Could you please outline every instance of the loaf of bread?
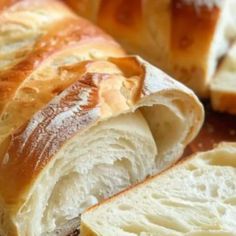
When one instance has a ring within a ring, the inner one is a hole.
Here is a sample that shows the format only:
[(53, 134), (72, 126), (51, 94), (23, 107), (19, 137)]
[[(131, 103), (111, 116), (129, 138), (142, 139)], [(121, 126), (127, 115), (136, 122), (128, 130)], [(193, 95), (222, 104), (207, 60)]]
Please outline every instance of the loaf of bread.
[(34, 112), (38, 110), (77, 78), (68, 78), (66, 74), (63, 70), (62, 66), (80, 62), (86, 60), (104, 58), (111, 56), (124, 56), (123, 50), (109, 37), (83, 19), (77, 17), (63, 5), (57, 2), (44, 0), (40, 1), (36, 0), (32, 1), (20, 1), (1, 13), (0, 18), (0, 113), (0, 142), (16, 128), (23, 124)]
[(227, 55), (223, 60), (214, 78), (211, 83), (211, 98), (212, 106), (215, 110), (223, 112), (227, 112), (232, 114), (236, 114), (236, 44), (235, 42)]
[(128, 190), (121, 193), (97, 206), (93, 207), (81, 215), (81, 236), (133, 236), (137, 235), (154, 236), (211, 236), (215, 235), (224, 236), (236, 236), (236, 208), (235, 204), (236, 198), (236, 143), (224, 143), (211, 151), (200, 153), (157, 176), (150, 179)]
[(128, 0), (65, 0), (68, 4), (80, 14), (88, 18), (110, 33), (130, 52), (134, 52), (139, 54), (191, 88), (199, 95), (204, 97), (208, 96), (209, 83), (213, 76), (220, 58), (227, 53), (230, 44), (232, 40), (236, 39), (236, 0), (160, 0), (156, 1), (152, 0)]
[(197, 135), (203, 120), (203, 109), (193, 92), (138, 57), (126, 55), (116, 42), (93, 25), (75, 15), (61, 3), (53, 0), (24, 0), (8, 2), (0, 9), (0, 236), (34, 236), (59, 234), (64, 235), (68, 234), (78, 226), (77, 218), (84, 209), (124, 189), (129, 186), (163, 170), (174, 164), (180, 158), (185, 146)]

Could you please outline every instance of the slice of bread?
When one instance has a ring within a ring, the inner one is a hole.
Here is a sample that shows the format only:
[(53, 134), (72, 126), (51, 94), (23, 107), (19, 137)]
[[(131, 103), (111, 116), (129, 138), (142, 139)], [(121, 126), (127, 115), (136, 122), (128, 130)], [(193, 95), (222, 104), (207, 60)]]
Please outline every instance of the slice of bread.
[(236, 235), (236, 143), (223, 143), (211, 151), (203, 153), (199, 153), (165, 172), (150, 179), (135, 187), (121, 193), (99, 205), (92, 208), (82, 214), (81, 223), (81, 236), (132, 236), (136, 235), (147, 236), (207, 236), (211, 236), (215, 235), (222, 236), (231, 236)]
[(236, 44), (235, 42), (230, 51), (225, 58), (222, 63), (215, 77), (211, 83), (211, 97), (212, 105), (214, 109), (219, 111), (226, 112), (233, 114), (236, 114)]

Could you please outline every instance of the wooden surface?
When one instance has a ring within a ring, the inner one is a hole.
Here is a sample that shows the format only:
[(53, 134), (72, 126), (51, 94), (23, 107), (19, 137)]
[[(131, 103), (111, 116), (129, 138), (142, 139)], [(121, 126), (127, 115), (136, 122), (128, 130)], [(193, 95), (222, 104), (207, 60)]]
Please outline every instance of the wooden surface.
[(220, 142), (225, 141), (235, 141), (236, 143), (236, 116), (220, 113), (215, 112), (213, 111), (208, 103), (205, 103), (205, 107), (206, 115), (204, 124), (202, 129), (197, 137), (187, 148), (184, 155), (185, 156), (189, 155), (198, 151), (205, 151), (210, 149)]

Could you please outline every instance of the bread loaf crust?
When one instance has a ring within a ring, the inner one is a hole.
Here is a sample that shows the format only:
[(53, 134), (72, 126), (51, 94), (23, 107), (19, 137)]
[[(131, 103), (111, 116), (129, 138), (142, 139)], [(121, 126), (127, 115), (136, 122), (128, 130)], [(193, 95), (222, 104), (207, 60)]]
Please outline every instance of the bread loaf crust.
[(227, 18), (233, 18), (232, 13), (225, 10), (227, 5), (234, 2), (230, 0), (212, 0), (208, 1), (204, 0), (163, 0), (159, 1), (145, 0), (133, 0), (128, 2), (124, 0), (118, 0), (114, 1), (104, 0), (97, 1), (96, 6), (94, 11), (89, 11), (93, 3), (93, 0), (83, 1), (83, 4), (75, 0), (65, 0), (75, 11), (92, 20), (98, 25), (114, 36), (129, 52), (138, 53), (151, 62), (156, 65), (175, 78), (179, 80), (195, 91), (201, 97), (209, 97), (209, 83), (213, 76), (219, 59), (227, 53), (231, 40), (236, 38), (236, 34), (229, 36), (229, 30), (234, 31), (228, 28)]
[[(147, 172), (159, 171), (176, 162), (182, 154), (184, 148), (197, 134), (202, 124), (204, 114), (202, 106), (193, 92), (158, 69), (136, 56), (127, 56), (119, 45), (110, 37), (94, 26), (69, 11), (63, 4), (53, 0), (34, 1), (24, 0), (4, 8), (0, 15), (0, 35), (5, 39), (3, 47), (6, 52), (5, 56), (0, 58), (0, 195), (0, 216), (0, 227), (4, 234), (8, 235), (33, 234), (33, 227), (29, 223), (33, 222), (37, 224), (35, 235), (52, 230), (61, 223), (54, 224), (50, 218), (54, 208), (54, 196), (57, 192), (57, 180), (62, 180), (68, 173), (58, 170), (53, 164), (66, 165), (63, 154), (70, 144), (79, 145), (91, 128), (96, 128), (106, 120), (116, 118), (136, 112), (133, 117), (139, 121), (141, 137), (138, 141), (149, 138), (150, 148), (146, 147), (151, 154), (149, 159), (145, 160), (146, 165), (142, 164), (144, 154), (140, 158), (140, 173), (145, 177)], [(166, 129), (177, 129), (178, 135), (169, 137), (172, 141), (169, 149), (168, 138), (165, 133)], [(127, 165), (118, 159), (116, 168), (126, 173)], [(158, 158), (156, 158), (157, 142), (160, 136), (163, 147), (158, 150)], [(125, 133), (125, 145), (121, 144), (118, 151), (122, 154), (123, 149), (128, 146)], [(77, 167), (80, 161), (75, 150), (74, 156), (70, 160), (75, 161)], [(130, 122), (131, 118), (121, 122), (121, 135), (127, 125), (123, 125), (126, 121)], [(133, 127), (132, 136), (135, 141), (137, 128)], [(67, 203), (63, 197), (59, 199), (67, 207)], [(54, 213), (60, 216), (67, 217), (65, 213)], [(15, 44), (14, 41), (21, 42), (22, 39), (25, 44)], [(76, 177), (80, 176), (85, 177), (78, 171)], [(47, 189), (47, 193), (42, 193), (42, 188)], [(163, 127), (158, 135), (159, 126)], [(165, 126), (164, 122), (168, 123), (171, 127)], [(105, 127), (101, 135), (106, 133)], [(86, 152), (83, 157), (86, 161)], [(105, 160), (103, 164), (108, 165)], [(61, 210), (59, 206), (55, 208)], [(4, 28), (5, 23), (8, 27)], [(111, 158), (110, 162), (115, 161)]]
[[(75, 78), (71, 79), (67, 79), (66, 75), (62, 76), (60, 67), (63, 67), (63, 60), (62, 65), (55, 66), (55, 60), (63, 59), (63, 54), (68, 54), (68, 58), (73, 53), (76, 57), (72, 55), (72, 60), (79, 61), (85, 57), (93, 59), (93, 53), (99, 53), (98, 57), (105, 58), (108, 56), (123, 56), (124, 52), (116, 42), (110, 37), (102, 32), (102, 31), (85, 20), (76, 16), (60, 3), (55, 1), (50, 1), (50, 3), (34, 1), (30, 8), (31, 12), (27, 11), (27, 7), (31, 3), (27, 0), (18, 3), (3, 12), (3, 17), (0, 16), (0, 24), (12, 26), (11, 19), (6, 16), (13, 14), (16, 10), (16, 14), (21, 11), (26, 10), (25, 14), (35, 14), (35, 22), (30, 23), (28, 22), (14, 22), (17, 27), (22, 27), (21, 24), (29, 24), (30, 26), (25, 26), (29, 31), (35, 27), (40, 19), (37, 13), (38, 7), (43, 9), (44, 13), (48, 18), (48, 22), (43, 26), (32, 33), (35, 41), (32, 46), (28, 45), (23, 53), (20, 49), (15, 51), (12, 56), (12, 65), (8, 65), (7, 69), (0, 71), (0, 143), (4, 138), (30, 118), (35, 112), (41, 108), (55, 96), (75, 81)], [(18, 52), (26, 54), (18, 61)], [(58, 19), (53, 20), (53, 14), (58, 15)], [(8, 40), (8, 36), (3, 39)]]
[[(192, 106), (193, 110), (197, 109), (197, 116), (193, 125), (198, 125), (199, 127), (193, 127), (185, 141), (187, 143), (196, 135), (201, 125), (202, 111), (193, 94), (178, 83), (170, 79), (160, 71), (148, 68), (146, 63), (138, 58), (128, 57), (117, 59), (109, 59), (114, 63), (120, 66), (124, 72), (134, 76), (134, 80), (129, 77), (116, 78), (112, 75), (106, 74), (86, 74), (72, 85), (66, 89), (51, 102), (37, 113), (26, 123), (7, 139), (5, 141), (5, 147), (0, 158), (0, 184), (1, 194), (7, 204), (14, 205), (20, 203), (24, 195), (34, 182), (37, 177), (47, 164), (64, 144), (68, 139), (72, 138), (75, 134), (80, 133), (94, 125), (99, 121), (136, 109), (141, 101), (146, 98), (160, 92), (165, 94), (177, 92), (180, 88), (187, 93), (183, 95), (193, 101)], [(110, 94), (120, 102), (114, 106), (112, 101), (103, 99)], [(114, 83), (118, 85), (116, 90), (111, 90), (106, 86), (114, 87)], [(8, 185), (4, 184), (8, 178)], [(87, 63), (82, 63), (85, 68)]]

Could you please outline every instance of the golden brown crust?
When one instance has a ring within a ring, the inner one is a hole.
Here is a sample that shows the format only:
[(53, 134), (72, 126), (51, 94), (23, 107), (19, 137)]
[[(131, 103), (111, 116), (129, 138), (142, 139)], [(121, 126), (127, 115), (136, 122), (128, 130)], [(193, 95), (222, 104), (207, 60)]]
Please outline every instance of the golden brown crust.
[[(220, 6), (212, 0), (210, 6), (208, 1), (200, 2), (181, 0), (150, 1), (134, 0), (130, 1), (118, 0), (111, 1), (107, 0), (101, 0), (94, 15), (88, 14), (88, 10), (93, 3), (89, 1), (84, 2), (83, 7), (75, 3), (79, 1), (68, 0), (64, 0), (81, 14), (91, 19), (101, 27), (114, 36), (130, 52), (140, 54), (153, 63), (165, 70), (175, 78), (183, 82), (190, 87), (201, 96), (205, 97), (208, 96), (209, 70), (209, 57), (212, 47), (221, 12)], [(163, 14), (161, 19), (155, 14)]]
[[(80, 55), (82, 61), (84, 52), (88, 54), (94, 52), (100, 53), (98, 58), (105, 58), (108, 56), (121, 56), (125, 54), (117, 43), (110, 37), (105, 34), (99, 29), (88, 22), (72, 14), (65, 6), (58, 2), (53, 0), (48, 1), (44, 0), (36, 1), (22, 0), (24, 1), (11, 2), (7, 2), (0, 16), (0, 24), (5, 25), (14, 23), (16, 25), (24, 26), (27, 30), (36, 27), (38, 22), (42, 20), (41, 15), (37, 15), (38, 9), (43, 9), (44, 16), (47, 20), (44, 26), (32, 33), (35, 41), (32, 49), (29, 45), (28, 51), (17, 64), (1, 71), (0, 72), (0, 129), (1, 133), (0, 137), (1, 147), (0, 151), (1, 159), (1, 195), (7, 199), (6, 203), (18, 203), (19, 198), (15, 195), (25, 192), (29, 184), (49, 160), (57, 149), (69, 136), (71, 137), (74, 133), (69, 132), (58, 140), (57, 144), (51, 142), (49, 146), (44, 146), (43, 142), (47, 142), (48, 138), (41, 140), (42, 136), (38, 136), (49, 121), (49, 117), (57, 114), (55, 109), (55, 113), (51, 114), (53, 106), (46, 108), (34, 119), (25, 123), (36, 112), (51, 100), (53, 97), (61, 92), (80, 77), (86, 70), (84, 66), (78, 65), (76, 70), (76, 76), (72, 76), (69, 66), (65, 66), (58, 64), (58, 66), (52, 65), (56, 70), (47, 72), (47, 68), (40, 71), (44, 64), (49, 65), (54, 63), (53, 59), (75, 51), (79, 59)], [(93, 113), (93, 109), (88, 105), (96, 103), (96, 92), (92, 92), (87, 108), (83, 107), (84, 111), (80, 113), (81, 119), (85, 119), (86, 115), (89, 120), (88, 114)], [(17, 14), (22, 11), (35, 15), (32, 21), (25, 22), (19, 18), (15, 18), (14, 21), (8, 16), (15, 13)], [(62, 104), (58, 112), (65, 108), (71, 100), (76, 99), (76, 95), (71, 92), (68, 101)], [(74, 85), (73, 89), (77, 92), (88, 86), (88, 80), (85, 84), (78, 82), (79, 86)], [(42, 125), (37, 128), (33, 129), (29, 137), (26, 133), (30, 130), (30, 125), (38, 123)], [(54, 129), (48, 136), (55, 138)], [(44, 117), (45, 123), (40, 123), (40, 118)], [(13, 59), (17, 58), (19, 53), (17, 50), (14, 58), (13, 54)], [(87, 123), (83, 120), (85, 126), (89, 125), (89, 121)], [(5, 184), (9, 176), (9, 185)], [(15, 193), (10, 193), (11, 189), (15, 189)], [(92, 112), (85, 112), (89, 108)], [(22, 146), (25, 141), (28, 145)], [(36, 143), (37, 149), (33, 148)], [(84, 68), (80, 71), (77, 68)], [(21, 126), (16, 132), (15, 129)], [(9, 148), (9, 154), (6, 153)], [(43, 159), (40, 155), (44, 155)], [(5, 164), (9, 161), (9, 165)], [(94, 104), (94, 109), (97, 109)], [(64, 133), (62, 128), (61, 132)]]
[[(108, 36), (99, 29), (88, 22), (80, 18), (65, 14), (65, 18), (60, 20), (55, 20), (55, 23), (49, 25), (47, 29), (47, 33), (38, 39), (31, 51), (27, 56), (17, 64), (7, 70), (0, 71), (0, 132), (0, 142), (16, 128), (23, 124), (27, 119), (56, 95), (62, 91), (73, 82), (76, 78), (70, 78), (65, 77), (61, 78), (61, 72), (60, 65), (56, 68), (52, 65), (56, 69), (53, 71), (40, 71), (37, 77), (37, 71), (45, 64), (54, 63), (49, 61), (62, 54), (68, 50), (75, 51), (78, 58), (87, 50), (87, 54), (94, 51), (101, 51), (99, 57), (103, 57), (115, 55), (119, 56), (124, 55), (123, 50)], [(50, 11), (46, 13), (50, 14)]]
[[(16, 228), (21, 219), (21, 210), (29, 200), (30, 196), (45, 173), (58, 156), (57, 154), (76, 136), (87, 130), (92, 126), (106, 119), (128, 112), (132, 112), (142, 106), (150, 106), (158, 104), (157, 97), (165, 100), (164, 105), (173, 105), (173, 110), (182, 120), (182, 114), (189, 114), (187, 128), (180, 142), (181, 147), (192, 140), (199, 130), (202, 123), (203, 115), (202, 107), (193, 93), (185, 87), (171, 79), (164, 73), (137, 57), (120, 57), (125, 55), (122, 49), (111, 38), (95, 27), (91, 26), (87, 21), (77, 18), (67, 10), (51, 12), (50, 6), (48, 11), (44, 11), (45, 17), (56, 14), (55, 19), (50, 17), (50, 23), (39, 30), (40, 35), (33, 35), (34, 40), (31, 46), (21, 59), (15, 64), (3, 69), (0, 73), (0, 141), (1, 145), (0, 152), (0, 200), (10, 217), (9, 224)], [(32, 7), (28, 0), (24, 0), (23, 7), (20, 2), (11, 7), (20, 9), (30, 7), (30, 13), (36, 11), (42, 2), (47, 6), (47, 1), (33, 1), (36, 5)], [(34, 20), (41, 21), (36, 13)], [(131, 21), (131, 25), (137, 21)], [(30, 26), (32, 22), (27, 22)]]
[[(102, 0), (100, 4), (99, 10), (98, 13), (98, 24), (103, 26), (106, 29), (112, 29), (114, 26), (114, 31), (118, 29), (117, 33), (121, 32), (124, 33), (131, 33), (130, 29), (132, 29), (133, 33), (139, 31), (142, 26), (140, 23), (140, 19), (142, 16), (141, 0), (129, 0), (131, 1), (120, 0), (116, 1)], [(111, 19), (111, 21), (107, 21), (107, 19)]]
[(104, 35), (101, 36), (101, 31), (94, 27), (90, 24), (80, 18), (73, 19), (66, 19), (53, 25), (52, 29), (49, 34), (48, 34), (37, 42), (32, 52), (21, 62), (14, 67), (0, 74), (0, 81), (3, 82), (0, 88), (0, 98), (1, 102), (0, 107), (0, 112), (1, 112), (9, 99), (16, 90), (21, 82), (25, 80), (41, 63), (53, 54), (67, 47), (72, 47), (76, 44), (86, 41), (102, 39), (109, 44), (112, 40)]
[(172, 18), (171, 23), (172, 24), (171, 31), (171, 45), (170, 49), (171, 55), (171, 73), (175, 76), (182, 82), (191, 87), (194, 91), (198, 91), (202, 95), (206, 94), (207, 90), (208, 63), (210, 51), (220, 13), (220, 9), (216, 6), (210, 9), (206, 6), (197, 7), (193, 4), (188, 4), (183, 1), (185, 0), (174, 0), (172, 6), (171, 14)]
[[(23, 126), (14, 134), (10, 138), (8, 150), (1, 159), (1, 174), (0, 179), (1, 193), (7, 204), (14, 204), (19, 200), (17, 197), (20, 192), (25, 191), (29, 183), (33, 181), (38, 174), (63, 144), (63, 143), (77, 132), (88, 126), (99, 118), (100, 110), (98, 106), (98, 91), (96, 87), (93, 87), (85, 81), (79, 81), (74, 84), (53, 102), (47, 106), (38, 113), (27, 123)], [(83, 95), (86, 92), (88, 96), (85, 101), (81, 100)], [(9, 181), (7, 185), (4, 183), (7, 178)], [(87, 104), (80, 106), (79, 102)], [(63, 114), (65, 118), (60, 118)], [(58, 119), (60, 123), (56, 123)]]
[[(127, 99), (130, 99), (130, 105), (137, 100), (137, 96), (141, 97), (140, 89), (136, 87), (136, 84), (141, 85), (140, 81), (141, 77), (136, 77), (137, 83), (128, 80), (129, 78), (123, 81), (124, 78), (117, 77), (107, 74), (93, 74), (87, 73), (45, 107), (33, 116), (30, 121), (25, 124), (3, 143), (6, 148), (2, 148), (3, 152), (0, 158), (0, 184), (1, 194), (6, 204), (14, 205), (19, 203), (19, 199), (40, 172), (67, 140), (73, 137), (76, 133), (81, 132), (86, 128), (87, 129), (97, 121), (128, 109), (128, 105), (121, 103), (124, 98), (121, 91), (123, 86), (128, 86), (126, 92), (131, 93), (125, 95)], [(82, 63), (69, 68), (70, 72), (75, 74), (79, 79), (79, 71), (84, 70), (94, 62)], [(130, 61), (124, 58), (125, 61), (120, 64), (133, 63), (139, 64), (135, 59)], [(141, 72), (134, 67), (133, 73)], [(8, 184), (4, 184), (6, 179), (9, 179)], [(113, 104), (114, 99), (120, 102)], [(118, 84), (113, 89), (114, 83)], [(129, 72), (133, 72), (131, 66)], [(119, 59), (113, 59), (115, 62)], [(108, 86), (112, 87), (109, 90)]]
[[(89, 61), (69, 67), (69, 70), (78, 80), (56, 97), (46, 106), (33, 116), (30, 121), (25, 124), (6, 140), (2, 146), (0, 160), (0, 186), (2, 198), (7, 205), (14, 205), (16, 210), (24, 199), (24, 196), (35, 181), (37, 177), (43, 170), (49, 161), (51, 161), (57, 152), (61, 149), (63, 145), (75, 135), (86, 130), (97, 122), (132, 110), (138, 105), (140, 101), (160, 92), (168, 94), (181, 92), (183, 96), (189, 97), (192, 103), (191, 108), (196, 116), (193, 124), (193, 128), (183, 142), (189, 142), (196, 134), (201, 126), (202, 114), (201, 108), (191, 93), (179, 84), (176, 83), (159, 70), (149, 69), (147, 64), (138, 58), (129, 57), (125, 58), (111, 58), (106, 63), (113, 63), (117, 68), (113, 74), (101, 73), (85, 73), (80, 76), (80, 71), (90, 71), (89, 67), (96, 67), (96, 62)], [(5, 184), (7, 178), (9, 184)]]
[(97, 11), (96, 22), (97, 24), (108, 32), (122, 43), (130, 51), (136, 53), (139, 51), (133, 51), (129, 48), (141, 46), (140, 41), (145, 39), (143, 36), (144, 32), (143, 27), (143, 23), (142, 4), (141, 0), (132, 0), (128, 1), (122, 0), (113, 1), (105, 0), (101, 0)]
[(76, 16), (67, 9), (64, 5), (57, 1), (53, 0), (46, 1), (46, 0), (39, 1), (37, 0), (22, 0), (20, 1), (16, 1), (16, 3), (4, 8), (4, 11), (0, 12), (0, 33), (1, 39), (0, 44), (1, 48), (0, 59), (0, 70), (6, 70), (14, 66), (18, 63), (25, 58), (32, 49), (37, 40), (40, 38), (50, 30), (52, 29), (52, 25), (68, 17), (71, 18)]
[(3, 10), (4, 10), (12, 5), (17, 2), (21, 0), (2, 0), (0, 3), (0, 11)]

